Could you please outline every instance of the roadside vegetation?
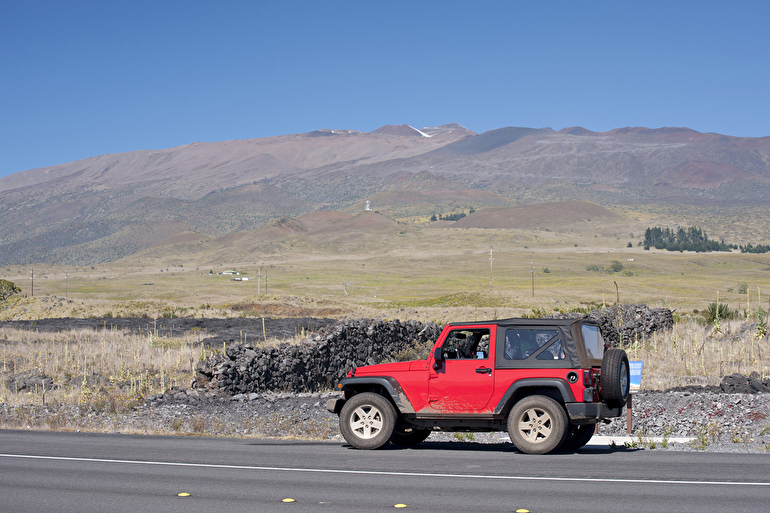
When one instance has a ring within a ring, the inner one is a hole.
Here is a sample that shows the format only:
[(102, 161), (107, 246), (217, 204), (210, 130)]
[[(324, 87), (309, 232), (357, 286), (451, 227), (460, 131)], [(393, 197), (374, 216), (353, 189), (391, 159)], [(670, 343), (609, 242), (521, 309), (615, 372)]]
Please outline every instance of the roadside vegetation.
[(0, 384), (0, 402), (13, 405), (26, 404), (48, 405), (65, 404), (77, 405), (83, 411), (93, 410), (114, 413), (124, 413), (143, 403), (146, 396), (157, 393), (171, 387), (189, 387), (197, 362), (212, 352), (199, 345), (202, 334), (194, 332), (171, 337), (145, 336), (112, 329), (105, 319), (105, 328), (98, 330), (71, 330), (59, 332), (48, 332), (31, 329), (0, 328), (0, 345), (2, 349), (0, 369), (4, 378)]
[[(94, 429), (94, 418), (102, 419), (97, 430), (114, 431), (116, 423), (103, 421), (133, 415), (148, 397), (174, 387), (182, 389), (188, 388), (193, 380), (197, 363), (223, 348), (208, 349), (200, 344), (204, 334), (198, 331), (160, 336), (152, 331), (146, 336), (114, 329), (105, 318), (102, 329), (43, 332), (32, 327), (25, 329), (6, 327), (0, 329), (0, 374), (0, 403), (6, 412), (1, 428), (74, 429)], [(766, 314), (763, 309), (753, 308), (717, 322), (709, 322), (705, 312), (677, 316), (673, 331), (653, 335), (650, 339), (633, 341), (627, 349), (630, 360), (644, 360), (643, 389), (662, 389), (691, 385), (718, 385), (722, 377), (736, 372), (765, 378), (770, 376), (770, 339), (767, 335)], [(454, 295), (438, 300), (443, 306), (410, 307), (411, 317), (420, 317), (441, 312), (442, 316), (437, 322), (478, 317), (480, 295)], [(201, 420), (188, 419), (176, 426), (156, 426), (156, 432), (183, 432), (207, 434), (224, 434), (233, 428)], [(263, 344), (274, 345), (280, 342), (300, 343), (303, 333), (291, 339), (267, 340)], [(550, 313), (541, 309), (513, 314), (537, 317)], [(497, 311), (508, 316), (509, 312), (484, 303), (482, 313)], [(573, 310), (585, 313), (602, 305), (595, 302)], [(40, 415), (44, 411), (69, 411), (67, 415)], [(229, 315), (238, 316), (238, 310), (222, 310)], [(493, 316), (484, 314), (479, 320)], [(289, 296), (287, 302), (298, 300)]]
[[(211, 353), (199, 345), (201, 333), (177, 334), (173, 336), (143, 336), (110, 329), (109, 318), (126, 317), (153, 319), (165, 317), (357, 317), (444, 322), (525, 316), (540, 317), (555, 312), (582, 312), (619, 303), (640, 303), (674, 310), (675, 329), (647, 340), (634, 341), (628, 350), (631, 359), (645, 361), (643, 388), (660, 389), (688, 385), (718, 385), (722, 377), (735, 372), (770, 377), (770, 344), (767, 331), (770, 291), (770, 254), (730, 252), (707, 253), (645, 249), (642, 244), (646, 226), (672, 226), (684, 217), (715, 237), (743, 245), (768, 242), (767, 207), (744, 211), (645, 205), (624, 213), (623, 222), (595, 219), (560, 227), (544, 225), (529, 229), (456, 228), (446, 222), (400, 221), (383, 232), (324, 233), (311, 238), (299, 233), (268, 241), (241, 238), (236, 246), (207, 240), (204, 253), (182, 245), (157, 247), (116, 262), (84, 266), (36, 265), (33, 274), (28, 266), (7, 266), (0, 269), (0, 321), (74, 317), (103, 319), (105, 329), (50, 332), (8, 327), (0, 328), (0, 408), (15, 408), (0, 427), (82, 429), (81, 420), (89, 415), (129, 415), (150, 396), (171, 387), (189, 388), (197, 362)], [(49, 427), (35, 418), (40, 408), (55, 409), (58, 404), (77, 408), (77, 415), (62, 416)], [(237, 281), (221, 272), (234, 269), (250, 281)]]

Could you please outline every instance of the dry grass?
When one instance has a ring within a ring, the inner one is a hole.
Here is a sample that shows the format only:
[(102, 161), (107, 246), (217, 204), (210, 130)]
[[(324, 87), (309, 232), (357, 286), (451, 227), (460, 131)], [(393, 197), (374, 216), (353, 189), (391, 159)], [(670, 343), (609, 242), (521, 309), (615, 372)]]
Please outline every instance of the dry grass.
[[(322, 309), (316, 301), (333, 302), (336, 310), (350, 312), (373, 307), (430, 306), (428, 302), (455, 294), (477, 294), (490, 290), (489, 248), (493, 248), (492, 294), (498, 308), (566, 310), (588, 302), (615, 304), (617, 283), (621, 303), (643, 303), (689, 311), (702, 309), (717, 296), (734, 308), (746, 302), (746, 296), (738, 293), (738, 283), (746, 283), (755, 296), (757, 288), (770, 292), (770, 254), (751, 255), (734, 253), (682, 253), (626, 247), (628, 237), (605, 235), (589, 240), (577, 234), (467, 229), (448, 229), (420, 235), (420, 240), (407, 235), (390, 237), (388, 247), (382, 242), (362, 244), (358, 253), (320, 254), (302, 251), (260, 256), (263, 263), (261, 288), (256, 284), (260, 266), (252, 260), (218, 268), (235, 268), (248, 273), (249, 282), (234, 282), (226, 276), (202, 274), (195, 266), (174, 270), (122, 267), (68, 270), (68, 296), (65, 300), (64, 268), (47, 268), (47, 278), (35, 279), (35, 298), (17, 298), (0, 311), (0, 320), (56, 317), (188, 315), (212, 317), (237, 316), (242, 312), (230, 312), (228, 306), (256, 298), (259, 303), (287, 296), (307, 298), (308, 312)], [(3, 277), (18, 284), (28, 296), (30, 281), (28, 271), (16, 267)], [(613, 260), (623, 263), (624, 271), (612, 274), (589, 270), (593, 268), (608, 268)], [(768, 309), (768, 292), (764, 293), (762, 307)], [(269, 272), (269, 284), (264, 283), (264, 272)]]
[[(212, 353), (198, 345), (200, 335), (193, 333), (176, 337), (143, 336), (116, 330), (73, 330), (56, 333), (2, 327), (0, 331), (0, 428), (19, 428), (107, 432), (237, 436), (277, 436), (326, 438), (337, 431), (332, 421), (321, 426), (294, 415), (275, 414), (257, 418), (223, 418), (180, 411), (175, 418), (155, 418), (143, 409), (138, 409), (148, 395), (157, 394), (172, 386), (187, 387), (192, 380), (196, 363)], [(647, 341), (634, 343), (628, 350), (630, 360), (644, 360), (643, 389), (662, 389), (686, 385), (718, 385), (723, 376), (736, 372), (747, 374), (755, 372), (762, 378), (770, 377), (770, 338), (756, 338), (756, 325), (746, 320), (723, 321), (719, 332), (695, 319), (677, 321), (672, 332), (659, 334)], [(24, 390), (9, 389), (4, 382), (10, 375), (28, 374), (52, 377), (56, 386), (48, 391), (39, 386)], [(478, 313), (479, 308), (459, 307), (438, 307), (451, 318), (463, 311), (466, 319), (472, 310)], [(439, 312), (432, 307), (408, 317), (422, 317)], [(487, 307), (482, 307), (480, 312), (487, 314)], [(479, 320), (493, 316), (484, 314)]]
[[(193, 332), (175, 337), (141, 336), (134, 333), (115, 330), (72, 330), (54, 333), (10, 328), (0, 328), (0, 376), (0, 402), (11, 405), (34, 404), (62, 404), (79, 405), (82, 409), (111, 412), (124, 412), (142, 403), (148, 395), (160, 393), (173, 386), (188, 387), (193, 378), (196, 363), (212, 353), (197, 343), (203, 335)], [(745, 320), (722, 321), (719, 333), (710, 326), (704, 326), (701, 320), (690, 319), (678, 322), (671, 332), (657, 334), (647, 341), (634, 343), (628, 350), (630, 360), (644, 360), (644, 389), (663, 389), (690, 384), (718, 385), (723, 376), (737, 372), (745, 374), (756, 372), (763, 378), (770, 376), (770, 341), (769, 337), (756, 338), (757, 330)], [(7, 377), (21, 374), (53, 377), (54, 388), (46, 390), (41, 386), (20, 390), (9, 388), (6, 383)], [(264, 345), (271, 345), (277, 341), (267, 340)]]
[[(0, 402), (12, 405), (25, 404), (76, 404), (85, 409), (112, 412), (123, 412), (143, 403), (147, 395), (161, 392), (171, 386), (189, 387), (197, 360), (206, 356), (205, 349), (192, 343), (199, 341), (201, 335), (189, 334), (176, 338), (149, 336), (114, 330), (72, 330), (61, 332), (43, 332), (2, 327), (0, 331), (1, 360), (0, 369), (3, 379), (0, 385)], [(52, 377), (55, 387), (47, 391), (41, 384), (19, 390), (17, 385), (7, 386), (7, 376), (21, 374)]]
[(655, 389), (662, 390), (673, 387), (691, 385), (718, 385), (724, 376), (736, 373), (748, 375), (755, 372), (763, 379), (770, 377), (770, 340), (767, 336), (756, 339), (756, 328), (752, 328), (743, 320), (722, 321), (720, 331), (716, 332), (713, 327), (691, 320), (676, 323), (673, 330), (667, 333), (657, 334), (647, 341), (634, 343), (627, 350), (629, 359), (644, 361), (642, 389)]

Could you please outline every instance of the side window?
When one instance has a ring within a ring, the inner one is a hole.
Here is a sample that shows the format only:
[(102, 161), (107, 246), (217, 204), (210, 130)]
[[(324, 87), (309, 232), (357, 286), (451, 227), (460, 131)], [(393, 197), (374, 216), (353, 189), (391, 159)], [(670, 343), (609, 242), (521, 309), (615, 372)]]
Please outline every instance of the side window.
[(603, 357), (604, 342), (597, 326), (583, 325), (581, 328), (582, 333), (588, 358), (593, 359), (601, 360)]
[(486, 359), (489, 355), (489, 349), (490, 329), (465, 329), (463, 330), (454, 330), (449, 333), (442, 346), (442, 353), (445, 360), (462, 359)]
[(559, 334), (557, 330), (521, 328), (506, 329), (504, 354), (504, 358), (508, 360), (522, 360), (527, 358), (536, 352)]
[(540, 353), (537, 357), (538, 360), (562, 360), (566, 359), (566, 355), (563, 349), (561, 340), (557, 338), (557, 340), (550, 344), (550, 346), (544, 351)]

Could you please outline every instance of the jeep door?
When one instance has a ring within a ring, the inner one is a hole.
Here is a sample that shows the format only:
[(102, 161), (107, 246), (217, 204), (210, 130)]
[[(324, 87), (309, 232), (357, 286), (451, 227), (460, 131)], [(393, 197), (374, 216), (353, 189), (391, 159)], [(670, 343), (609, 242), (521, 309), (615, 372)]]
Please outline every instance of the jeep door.
[(486, 410), (494, 389), (494, 349), (491, 345), (495, 339), (496, 326), (470, 325), (450, 329), (441, 347), (441, 359), (430, 373), (429, 380), (429, 394), (428, 399), (430, 408), (438, 412), (459, 414), (481, 412)]

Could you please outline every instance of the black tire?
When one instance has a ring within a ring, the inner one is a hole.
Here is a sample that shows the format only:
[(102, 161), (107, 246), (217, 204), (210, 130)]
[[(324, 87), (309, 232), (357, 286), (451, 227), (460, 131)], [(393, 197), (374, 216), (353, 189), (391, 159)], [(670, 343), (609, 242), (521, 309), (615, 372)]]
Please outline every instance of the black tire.
[(601, 384), (601, 398), (610, 408), (619, 408), (625, 405), (628, 397), (630, 384), (630, 372), (628, 359), (624, 349), (612, 348), (605, 351), (602, 363)]
[(593, 435), (595, 430), (595, 424), (588, 424), (584, 425), (570, 425), (567, 431), (567, 434), (560, 448), (561, 450), (574, 451), (584, 446), (589, 442)]
[(520, 451), (530, 454), (545, 454), (555, 450), (560, 447), (567, 433), (567, 416), (563, 407), (556, 401), (548, 397), (540, 395), (527, 396), (515, 404), (508, 417), (508, 431), (512, 442)]
[(423, 429), (411, 427), (405, 428), (396, 428), (391, 437), (390, 441), (396, 445), (404, 447), (409, 447), (417, 445), (429, 437), (432, 431), (428, 429)]
[(345, 440), (353, 447), (367, 450), (380, 448), (388, 442), (393, 434), (395, 428), (396, 412), (389, 400), (379, 394), (366, 392), (354, 395), (344, 403), (340, 413), (340, 430)]

